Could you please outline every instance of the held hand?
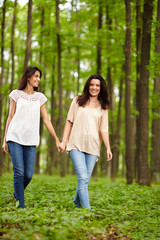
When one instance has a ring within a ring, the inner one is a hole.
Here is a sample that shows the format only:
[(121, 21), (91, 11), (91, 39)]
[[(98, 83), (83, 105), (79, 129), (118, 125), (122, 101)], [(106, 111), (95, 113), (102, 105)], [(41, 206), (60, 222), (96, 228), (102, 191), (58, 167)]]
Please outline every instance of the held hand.
[(107, 161), (110, 161), (112, 158), (112, 153), (110, 149), (107, 149)]
[(2, 148), (5, 153), (8, 153), (8, 143), (5, 141), (4, 140)]
[(58, 151), (62, 153), (65, 151), (66, 145), (64, 141), (62, 141), (59, 146)]

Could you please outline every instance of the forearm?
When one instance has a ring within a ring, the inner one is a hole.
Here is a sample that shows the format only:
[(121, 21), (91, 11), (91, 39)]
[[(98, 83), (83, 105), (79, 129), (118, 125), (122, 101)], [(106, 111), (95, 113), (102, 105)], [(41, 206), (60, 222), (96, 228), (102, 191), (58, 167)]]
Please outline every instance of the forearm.
[(107, 132), (101, 132), (102, 139), (107, 150), (110, 149), (109, 135), (109, 133)]
[(50, 120), (48, 119), (49, 120), (45, 120), (44, 123), (46, 127), (49, 131), (51, 135), (52, 135), (56, 142), (59, 141), (58, 137), (57, 136), (53, 126)]
[(4, 142), (6, 141), (7, 131), (8, 133), (8, 128), (12, 118), (8, 117), (6, 124), (4, 137), (3, 143)]
[(66, 120), (65, 127), (64, 126), (64, 131), (62, 141), (62, 143), (63, 141), (66, 145), (67, 143), (68, 142), (72, 127), (73, 123), (69, 122), (71, 121)]

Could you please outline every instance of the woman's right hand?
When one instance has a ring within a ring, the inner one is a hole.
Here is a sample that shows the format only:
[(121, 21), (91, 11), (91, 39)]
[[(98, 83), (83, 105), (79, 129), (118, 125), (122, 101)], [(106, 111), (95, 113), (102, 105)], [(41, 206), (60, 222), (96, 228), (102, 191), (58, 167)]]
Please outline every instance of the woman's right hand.
[(59, 152), (63, 153), (65, 151), (66, 145), (64, 141), (62, 141), (59, 146), (58, 151), (59, 149)]
[(8, 143), (5, 141), (4, 140), (2, 147), (3, 151), (6, 153), (8, 153), (9, 149), (8, 151)]

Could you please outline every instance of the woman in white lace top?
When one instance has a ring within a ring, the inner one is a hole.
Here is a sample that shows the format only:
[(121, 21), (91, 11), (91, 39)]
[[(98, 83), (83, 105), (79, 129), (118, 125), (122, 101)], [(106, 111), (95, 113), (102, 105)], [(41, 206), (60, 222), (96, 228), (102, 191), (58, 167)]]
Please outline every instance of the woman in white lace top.
[(37, 92), (40, 81), (41, 75), (42, 75), (41, 70), (34, 66), (28, 66), (24, 71), (19, 83), (18, 89), (12, 91), (9, 96), (10, 98), (10, 102), (9, 113), (6, 125), (4, 139), (2, 147), (5, 153), (11, 152), (10, 153), (13, 165), (14, 177), (14, 192), (13, 199), (19, 200), (19, 208), (25, 208), (24, 197), (24, 191), (27, 186), (31, 180), (33, 175), (34, 166), (35, 160), (36, 148), (39, 144), (39, 140), (40, 112), (44, 123), (48, 130), (55, 140), (57, 148), (59, 147), (59, 140), (56, 134), (53, 126), (49, 118), (46, 107), (46, 103), (47, 99), (43, 93)]

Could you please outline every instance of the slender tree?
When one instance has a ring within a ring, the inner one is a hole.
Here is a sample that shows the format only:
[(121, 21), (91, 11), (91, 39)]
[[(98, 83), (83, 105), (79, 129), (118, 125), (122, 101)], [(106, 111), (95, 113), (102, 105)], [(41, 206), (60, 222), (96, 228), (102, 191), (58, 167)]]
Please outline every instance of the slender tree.
[[(152, 136), (153, 134), (152, 141), (151, 161), (151, 178), (154, 179), (155, 179), (155, 173), (160, 173), (160, 149), (159, 145), (160, 141), (160, 117), (159, 119), (160, 113), (160, 105), (156, 103), (159, 103), (160, 93), (160, 83), (159, 64), (159, 60), (158, 63), (155, 67), (156, 71), (155, 72), (156, 74), (154, 80), (154, 86), (153, 95), (155, 99), (155, 101), (153, 101), (153, 105), (152, 109), (153, 113), (152, 130)], [(157, 19), (156, 34), (155, 38), (156, 42), (155, 51), (155, 56), (160, 56), (160, 0), (158, 0), (157, 9)]]
[[(142, 19), (141, 6), (140, 8), (142, 0), (136, 0), (136, 52), (137, 56), (136, 61), (136, 109), (139, 113), (139, 98), (140, 94), (139, 93), (140, 75), (140, 63), (141, 45), (141, 32), (142, 28), (141, 17)], [(138, 128), (139, 124), (139, 114), (137, 114), (136, 117), (136, 146), (138, 146), (139, 132)], [(137, 164), (138, 154), (138, 148), (136, 148), (135, 159), (134, 174), (136, 178), (136, 181), (138, 181), (137, 176), (137, 168), (138, 162)]]
[[(101, 44), (100, 37), (98, 37), (97, 50), (97, 73), (100, 74), (101, 74)], [(101, 29), (102, 27), (102, 3), (103, 2), (99, 1), (99, 6), (98, 21), (98, 34)]]
[(131, 11), (130, 0), (125, 0), (126, 14), (126, 26), (127, 24), (126, 33), (125, 53), (125, 141), (126, 145), (125, 158), (127, 170), (127, 184), (131, 184), (133, 180), (133, 168), (131, 146), (131, 122), (131, 118), (130, 99), (130, 87), (131, 67)]
[[(76, 49), (77, 53), (77, 94), (79, 93), (80, 87), (79, 78), (80, 80), (80, 49), (79, 44), (78, 43)], [(77, 18), (76, 23), (77, 37), (77, 44), (80, 40), (80, 23), (78, 15), (79, 12), (78, 7), (78, 2), (80, 1), (76, 0), (76, 12)]]
[(28, 64), (30, 56), (31, 50), (31, 43), (32, 27), (32, 0), (29, 0), (28, 5), (28, 26), (27, 37), (26, 46), (26, 50), (24, 64), (24, 68), (26, 68)]
[[(41, 141), (43, 130), (43, 123), (42, 116), (40, 116), (40, 141), (39, 146), (36, 153), (35, 168), (35, 173), (39, 173), (40, 171), (40, 161), (41, 145)], [(40, 66), (42, 66), (42, 51), (43, 41), (43, 37), (44, 21), (44, 8), (45, 7), (41, 6), (41, 27), (40, 42)]]
[(145, 2), (144, 0), (143, 21), (142, 43), (141, 50), (141, 59), (140, 74), (139, 95), (139, 119), (138, 124), (139, 124), (138, 128), (139, 134), (137, 149), (138, 147), (138, 183), (142, 185), (149, 185), (150, 183), (149, 171), (148, 158), (148, 132), (149, 110), (148, 100), (149, 90), (149, 72), (147, 68), (149, 64), (150, 56), (151, 31), (151, 25), (153, 10), (153, 0), (146, 0)]
[(17, 1), (18, 0), (15, 0), (14, 5), (14, 10), (13, 14), (12, 27), (11, 42), (11, 47), (12, 63), (12, 69), (11, 82), (10, 91), (14, 90), (13, 89), (14, 80), (15, 70), (15, 64), (14, 59), (15, 55), (14, 42), (15, 31), (16, 17)]
[(0, 82), (0, 175), (2, 174), (3, 164), (2, 154), (2, 150), (1, 145), (2, 147), (2, 107), (3, 99), (1, 89), (3, 85), (4, 69), (4, 37), (5, 23), (6, 7), (6, 0), (3, 1), (2, 13), (2, 17), (1, 32), (1, 65)]
[[(118, 173), (119, 151), (120, 139), (120, 135), (121, 119), (121, 109), (123, 93), (123, 76), (122, 76), (120, 81), (119, 92), (119, 98), (118, 111), (117, 116), (116, 131), (114, 143), (113, 147), (113, 151), (112, 168), (112, 173), (111, 178), (112, 176), (112, 181), (114, 181), (116, 177), (117, 171)], [(124, 70), (124, 65), (123, 68)]]
[[(62, 124), (63, 120), (62, 109), (62, 87), (61, 70), (61, 44), (60, 27), (60, 22), (59, 5), (59, 0), (56, 0), (56, 17), (57, 33), (57, 43), (58, 59), (58, 82), (59, 98), (59, 134), (61, 139), (62, 137), (63, 126)], [(65, 176), (65, 159), (63, 154), (61, 157), (61, 176)]]
[[(55, 121), (54, 110), (56, 108), (55, 105), (55, 75), (54, 77), (55, 69), (55, 57), (53, 60), (52, 72), (53, 70), (52, 77), (51, 93), (51, 121), (54, 126)], [(53, 137), (50, 134), (49, 138), (49, 142), (50, 142), (49, 146), (50, 160), (50, 167), (49, 172), (52, 176), (53, 172), (54, 162), (55, 157), (54, 154), (56, 151)]]

